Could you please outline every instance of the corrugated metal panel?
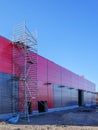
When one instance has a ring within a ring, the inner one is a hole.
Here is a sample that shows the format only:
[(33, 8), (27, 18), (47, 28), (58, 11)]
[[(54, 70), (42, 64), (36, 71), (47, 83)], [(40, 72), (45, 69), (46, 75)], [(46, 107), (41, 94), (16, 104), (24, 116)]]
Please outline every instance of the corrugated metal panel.
[(64, 86), (56, 85), (54, 85), (54, 107), (70, 106), (77, 105), (78, 105), (78, 90), (69, 88)]
[[(62, 85), (74, 88), (88, 91), (95, 92), (95, 84), (78, 75), (58, 65), (53, 62), (46, 59), (45, 58), (38, 55), (38, 80), (42, 81), (46, 81), (45, 80), (54, 84), (54, 83), (57, 84), (62, 84)], [(48, 75), (47, 73), (48, 71)]]
[(95, 98), (96, 94), (90, 92), (86, 92), (85, 90), (84, 95), (84, 104), (86, 105), (87, 104), (91, 105), (95, 105), (95, 100), (96, 96)]
[(47, 66), (48, 72), (48, 82), (57, 84), (61, 84), (61, 67), (48, 60), (47, 59), (48, 64), (48, 68)]
[(61, 107), (61, 89), (58, 85), (54, 85), (54, 107)]
[(10, 73), (11, 75), (12, 71), (12, 45), (11, 41), (8, 40), (0, 36), (0, 72)]
[[(38, 85), (39, 89), (38, 91), (36, 91), (35, 91), (37, 87), (36, 88), (36, 84), (32, 84), (32, 82), (29, 83), (29, 89), (31, 90), (31, 94), (35, 96), (36, 96), (36, 94), (39, 96), (38, 99), (42, 98), (40, 99), (48, 100), (49, 102), (49, 106), (53, 107), (53, 102), (55, 99), (55, 106), (61, 106), (68, 105), (72, 104), (77, 103), (77, 97), (76, 95), (73, 99), (72, 94), (75, 95), (74, 89), (72, 90), (68, 88), (69, 89), (62, 88), (56, 87), (58, 88), (52, 87), (53, 84), (60, 84), (65, 86), (88, 91), (95, 92), (95, 84), (76, 74), (54, 63), (38, 55), (38, 71), (38, 82), (40, 82), (42, 83)], [(0, 72), (10, 73), (11, 75), (12, 71), (12, 45), (10, 41), (2, 37), (0, 37)], [(32, 81), (35, 81), (37, 77), (36, 76), (36, 70), (35, 72), (36, 66), (37, 65), (33, 64), (28, 74), (30, 78), (31, 77), (32, 77)], [(21, 50), (20, 50), (16, 48), (16, 55), (20, 57), (16, 61), (16, 63), (19, 63), (21, 67), (23, 66), (24, 58), (20, 56), (22, 54)], [(21, 94), (23, 98), (24, 97), (23, 92), (24, 87), (20, 87), (24, 85), (21, 85), (19, 82), (19, 99), (22, 99), (21, 98)], [(0, 83), (1, 90), (4, 87), (2, 86), (8, 86), (8, 84), (5, 85), (4, 81), (6, 81), (6, 79), (3, 79), (3, 81), (1, 80)], [(16, 67), (16, 69), (15, 74), (19, 76), (20, 72), (19, 68)], [(32, 109), (37, 109), (36, 104), (36, 99), (33, 103), (34, 108)], [(48, 82), (52, 83), (50, 88), (49, 87), (49, 86), (44, 84)], [(30, 54), (32, 58), (34, 57), (34, 53), (31, 52)], [(0, 98), (0, 102), (2, 102), (4, 100)], [(9, 89), (12, 93), (12, 90), (9, 86)], [(53, 94), (53, 90), (54, 92), (54, 97)], [(9, 91), (10, 95), (12, 94)], [(1, 95), (2, 93), (2, 91), (0, 93)], [(21, 105), (21, 101), (19, 100), (20, 102)], [(56, 102), (60, 101), (59, 102), (59, 103)], [(8, 75), (4, 76), (5, 77)], [(4, 91), (7, 89), (3, 90)], [(60, 89), (60, 94), (59, 92)], [(51, 96), (51, 101), (50, 99)], [(38, 94), (36, 93), (38, 92)], [(3, 77), (3, 74), (2, 75)], [(2, 104), (3, 106), (3, 103)]]
[[(18, 108), (18, 84), (15, 84), (16, 89), (17, 91), (16, 90), (13, 94), (13, 87), (11, 81), (10, 83), (11, 77), (11, 75), (9, 74), (4, 73), (0, 73), (0, 114), (9, 113), (13, 112), (13, 107), (15, 107), (15, 109), (19, 109)], [(15, 103), (15, 106), (12, 105), (14, 105)], [(13, 103), (14, 101), (14, 104)]]

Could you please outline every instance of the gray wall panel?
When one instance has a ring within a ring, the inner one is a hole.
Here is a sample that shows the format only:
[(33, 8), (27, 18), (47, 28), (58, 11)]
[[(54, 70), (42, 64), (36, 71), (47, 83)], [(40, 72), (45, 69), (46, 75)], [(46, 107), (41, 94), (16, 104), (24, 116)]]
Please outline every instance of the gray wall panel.
[[(15, 107), (15, 109), (18, 109), (18, 85), (17, 82), (15, 86), (12, 85), (11, 76), (10, 74), (2, 73), (0, 73), (0, 114), (8, 113), (13, 112), (13, 107)], [(14, 100), (14, 97), (17, 97), (17, 103), (16, 100)], [(13, 88), (15, 92), (14, 94), (13, 92)], [(13, 101), (15, 104), (16, 105), (13, 105)], [(15, 89), (16, 87), (16, 91)]]
[(54, 85), (54, 107), (60, 107), (61, 105), (61, 89), (58, 85)]
[(65, 86), (55, 85), (54, 86), (54, 107), (58, 107), (69, 106), (78, 105), (78, 90), (76, 89), (72, 89)]
[(85, 90), (84, 95), (84, 104), (87, 105), (85, 104), (94, 105), (97, 103), (95, 103), (96, 99), (95, 101), (96, 97), (96, 94), (90, 92), (86, 92)]

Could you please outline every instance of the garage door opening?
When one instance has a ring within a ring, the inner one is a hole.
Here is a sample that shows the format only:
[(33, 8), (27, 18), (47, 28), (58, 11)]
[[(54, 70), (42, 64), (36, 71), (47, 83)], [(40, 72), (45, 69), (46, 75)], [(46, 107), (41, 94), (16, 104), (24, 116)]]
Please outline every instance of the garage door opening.
[(48, 101), (38, 101), (38, 111), (40, 112), (44, 112), (48, 111), (47, 102)]
[(78, 104), (79, 106), (83, 106), (84, 104), (84, 94), (83, 90), (78, 90)]

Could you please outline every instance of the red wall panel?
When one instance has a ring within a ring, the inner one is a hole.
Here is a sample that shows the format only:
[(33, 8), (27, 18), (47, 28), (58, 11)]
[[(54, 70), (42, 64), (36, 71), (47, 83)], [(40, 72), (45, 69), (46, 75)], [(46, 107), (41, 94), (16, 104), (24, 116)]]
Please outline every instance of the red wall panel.
[[(53, 88), (54, 84), (62, 85), (66, 86), (70, 88), (73, 88), (85, 90), (93, 92), (95, 92), (95, 84), (74, 73), (58, 65), (53, 62), (52, 62), (47, 59), (45, 59), (45, 58), (38, 55), (38, 82), (39, 80), (38, 87), (38, 94), (39, 100), (48, 101), (48, 107), (50, 108), (54, 106), (54, 94), (53, 90), (54, 90)], [(47, 83), (52, 83), (49, 85), (45, 84)]]
[(45, 79), (47, 83), (48, 82), (54, 84), (63, 85), (68, 87), (72, 87), (77, 89), (81, 89), (89, 91), (95, 92), (95, 84), (87, 80), (81, 76), (78, 75), (58, 65), (53, 62), (46, 59), (44, 57), (38, 56), (38, 80), (43, 80), (43, 78), (45, 83)]
[(8, 40), (2, 37), (0, 37), (0, 72), (10, 73), (11, 75), (12, 71), (12, 45), (11, 41)]
[(48, 82), (57, 84), (61, 84), (61, 67), (48, 60), (48, 68), (47, 66), (48, 72)]
[[(37, 100), (40, 101), (48, 101), (48, 107), (51, 108), (53, 107), (53, 100), (54, 96), (53, 89), (54, 84), (63, 85), (68, 87), (72, 87), (78, 89), (86, 90), (88, 91), (95, 92), (95, 84), (76, 74), (58, 65), (53, 62), (48, 60), (41, 56), (34, 54), (36, 53), (30, 52), (28, 53), (33, 61), (36, 60), (33, 58), (37, 56), (37, 58), (38, 64), (32, 64), (28, 72), (28, 77), (32, 79), (32, 81), (29, 81), (29, 89), (31, 93), (35, 98), (37, 95), (37, 99), (33, 100), (33, 104), (32, 109), (37, 109)], [(12, 73), (12, 43), (8, 40), (2, 37), (0, 37), (0, 72)], [(17, 76), (21, 76), (20, 75), (24, 69), (24, 57), (23, 53), (24, 53), (22, 49), (15, 46), (14, 47), (14, 55), (13, 60), (14, 58), (15, 73)], [(21, 82), (19, 82), (19, 102), (20, 105), (22, 101), (24, 101), (25, 100), (20, 97), (24, 97), (23, 91), (24, 87), (24, 84)], [(35, 82), (36, 78), (38, 80), (37, 83)], [(21, 105), (18, 106), (20, 106), (20, 110), (21, 109)], [(37, 70), (37, 75), (36, 72), (36, 68)], [(37, 87), (38, 84), (38, 89)], [(48, 84), (49, 83), (51, 84)]]
[(47, 81), (47, 60), (44, 58), (38, 55), (38, 79), (39, 81), (43, 81), (45, 84)]

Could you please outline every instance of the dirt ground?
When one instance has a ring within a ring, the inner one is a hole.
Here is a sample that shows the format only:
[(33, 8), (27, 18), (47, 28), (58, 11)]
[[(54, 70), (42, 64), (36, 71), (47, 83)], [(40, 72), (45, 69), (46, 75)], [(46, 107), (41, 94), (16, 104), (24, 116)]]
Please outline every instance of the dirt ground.
[(0, 121), (0, 130), (98, 130), (98, 112), (96, 112), (96, 109), (81, 108), (77, 109), (64, 111), (55, 112), (51, 113), (36, 115), (35, 115), (32, 117), (30, 117), (30, 121), (29, 124), (26, 118), (19, 119), (19, 122), (16, 124), (10, 124), (6, 122), (2, 121)]

